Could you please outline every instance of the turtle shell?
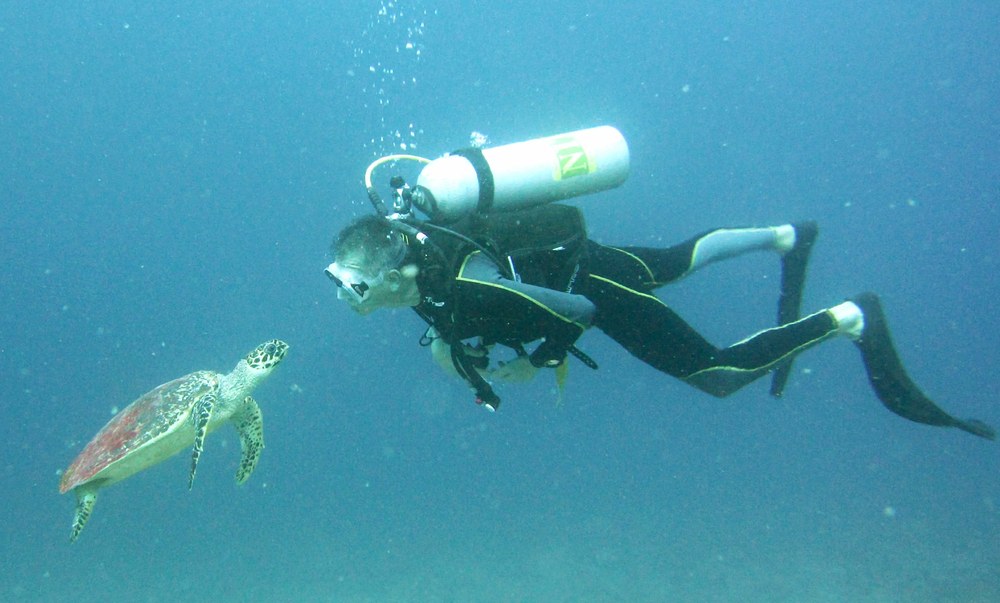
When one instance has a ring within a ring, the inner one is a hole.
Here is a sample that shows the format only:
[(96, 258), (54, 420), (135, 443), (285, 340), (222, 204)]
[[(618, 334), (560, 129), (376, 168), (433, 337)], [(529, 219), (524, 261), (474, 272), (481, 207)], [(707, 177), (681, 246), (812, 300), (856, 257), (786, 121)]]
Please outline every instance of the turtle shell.
[(213, 371), (198, 371), (163, 384), (143, 395), (113, 417), (86, 446), (63, 474), (60, 484), (60, 492), (64, 493), (76, 487), (103, 476), (113, 481), (118, 481), (162, 459), (138, 466), (122, 475), (111, 475), (107, 470), (120, 461), (146, 448), (153, 446), (165, 435), (183, 425), (195, 403), (200, 397), (219, 386), (220, 376)]

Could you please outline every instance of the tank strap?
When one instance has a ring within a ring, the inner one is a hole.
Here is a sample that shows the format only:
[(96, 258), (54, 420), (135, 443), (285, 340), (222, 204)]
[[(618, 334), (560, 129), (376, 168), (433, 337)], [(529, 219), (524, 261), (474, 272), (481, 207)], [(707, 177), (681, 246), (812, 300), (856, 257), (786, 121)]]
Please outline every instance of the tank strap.
[(458, 150), (451, 153), (451, 155), (456, 155), (467, 159), (473, 167), (477, 175), (479, 187), (479, 196), (477, 206), (477, 212), (481, 214), (489, 213), (492, 208), (494, 200), (495, 187), (493, 175), (488, 163), (483, 154), (481, 149), (472, 147)]

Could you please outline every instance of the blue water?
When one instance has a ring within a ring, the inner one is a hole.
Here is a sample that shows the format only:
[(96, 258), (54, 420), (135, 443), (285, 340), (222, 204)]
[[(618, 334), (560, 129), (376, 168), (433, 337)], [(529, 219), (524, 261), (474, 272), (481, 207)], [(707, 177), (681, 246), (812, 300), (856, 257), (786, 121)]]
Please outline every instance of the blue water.
[[(408, 310), (358, 317), (340, 303), (323, 273), (332, 234), (369, 209), (359, 180), (371, 159), (403, 148), (432, 157), (467, 144), (473, 130), (500, 144), (601, 124), (617, 125), (630, 142), (633, 172), (623, 187), (581, 200), (593, 237), (608, 243), (666, 245), (713, 226), (777, 224), (809, 218), (821, 223), (804, 306), (818, 310), (866, 289), (882, 294), (898, 345), (913, 377), (947, 409), (998, 424), (998, 259), (1000, 4), (989, 2), (641, 2), (516, 0), (495, 2), (364, 2), (10, 3), (0, 12), (0, 276), (0, 465), (6, 514), (0, 525), (0, 601), (956, 601), (1000, 601), (1000, 447), (962, 433), (912, 424), (885, 411), (869, 391), (855, 347), (835, 340), (801, 357), (783, 400), (771, 399), (764, 381), (716, 401), (644, 366), (595, 331), (579, 342), (602, 366), (596, 373), (575, 363), (561, 408), (549, 374), (528, 385), (501, 387), (504, 404), (496, 415), (475, 406), (465, 386), (440, 374), (417, 340), (423, 326)], [(265, 416), (267, 449), (247, 486), (234, 485), (239, 442), (228, 428), (211, 435), (191, 492), (185, 454), (104, 491), (79, 542), (67, 544), (74, 502), (57, 492), (58, 474), (117, 408), (160, 383), (197, 369), (229, 370), (252, 346), (273, 336), (293, 345), (284, 366), (256, 392)], [(719, 344), (735, 341), (772, 324), (779, 262), (763, 253), (726, 262), (662, 292), (664, 299)]]

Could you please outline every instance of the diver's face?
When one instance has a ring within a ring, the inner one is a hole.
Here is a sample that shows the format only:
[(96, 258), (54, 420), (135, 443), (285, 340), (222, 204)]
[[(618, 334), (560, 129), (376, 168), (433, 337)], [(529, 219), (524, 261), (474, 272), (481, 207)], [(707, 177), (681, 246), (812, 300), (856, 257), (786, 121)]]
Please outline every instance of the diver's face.
[(415, 282), (409, 282), (398, 269), (383, 271), (374, 274), (363, 266), (361, 262), (346, 258), (327, 267), (325, 273), (336, 286), (338, 299), (346, 301), (355, 312), (365, 316), (380, 308), (408, 307), (420, 303)]

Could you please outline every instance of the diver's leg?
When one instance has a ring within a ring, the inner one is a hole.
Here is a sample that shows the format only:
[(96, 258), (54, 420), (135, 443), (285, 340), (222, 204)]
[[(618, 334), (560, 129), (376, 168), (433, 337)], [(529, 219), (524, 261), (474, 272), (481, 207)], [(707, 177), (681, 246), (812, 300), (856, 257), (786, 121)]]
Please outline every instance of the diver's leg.
[(855, 343), (861, 352), (870, 383), (877, 396), (889, 410), (912, 421), (931, 425), (956, 427), (972, 434), (992, 440), (996, 437), (994, 430), (984, 423), (975, 419), (962, 420), (951, 416), (930, 400), (908, 376), (897, 353), (878, 297), (872, 293), (864, 293), (853, 298), (848, 304), (855, 306), (862, 317), (862, 326), (859, 337), (855, 337)]
[(856, 327), (860, 311), (853, 317), (840, 306), (816, 313), (792, 323), (763, 331), (728, 348), (720, 349), (710, 343), (661, 301), (650, 293), (629, 288), (607, 277), (591, 274), (588, 295), (598, 308), (593, 323), (641, 360), (710, 394), (721, 397), (728, 395), (768, 372), (779, 362), (837, 334), (845, 333)]
[(688, 376), (686, 381), (707, 392), (719, 396), (727, 395), (760, 376), (775, 364), (835, 335), (843, 335), (854, 341), (861, 353), (871, 386), (879, 399), (890, 411), (911, 421), (937, 426), (954, 427), (983, 438), (994, 440), (995, 430), (977, 419), (959, 419), (944, 411), (925, 395), (907, 374), (893, 344), (887, 323), (878, 298), (875, 294), (865, 293), (838, 305), (788, 324), (764, 331), (719, 352), (715, 364)]
[[(720, 228), (694, 237), (678, 245), (663, 249), (636, 247), (609, 248), (608, 254), (613, 251), (630, 258), (632, 263), (642, 268), (643, 286), (654, 288), (679, 279), (714, 262), (753, 251), (776, 251), (781, 254), (781, 289), (778, 306), (778, 325), (794, 322), (800, 317), (800, 307), (809, 255), (818, 235), (818, 227), (814, 221), (763, 228)], [(781, 395), (791, 371), (791, 358), (775, 367), (770, 392), (775, 396)]]
[(720, 228), (695, 236), (682, 243), (667, 248), (629, 247), (611, 248), (628, 255), (644, 269), (646, 286), (653, 288), (678, 280), (712, 263), (753, 251), (775, 251), (784, 254), (794, 250), (796, 242), (796, 229), (794, 225), (787, 224), (781, 226), (758, 228)]
[(836, 307), (809, 315), (796, 321), (761, 331), (748, 338), (719, 351), (712, 364), (688, 376), (685, 381), (715, 396), (724, 397), (773, 370), (778, 365), (825, 340), (843, 333), (843, 326), (838, 321), (835, 314)]
[(861, 333), (861, 312), (855, 304), (847, 302), (787, 324), (762, 331), (727, 348), (717, 348), (650, 292), (631, 288), (613, 278), (592, 272), (587, 283), (587, 295), (597, 306), (594, 324), (624, 347), (632, 354), (655, 368), (680, 379), (703, 391), (719, 397), (727, 396), (771, 370), (779, 363), (831, 337), (840, 334), (856, 337)]
[(586, 283), (586, 296), (597, 306), (593, 324), (612, 338), (634, 356), (658, 370), (681, 379), (711, 363), (717, 349), (660, 300), (649, 292), (629, 287), (619, 278), (612, 278), (591, 272)]
[(852, 340), (861, 352), (870, 383), (880, 401), (891, 411), (912, 421), (933, 425), (956, 427), (974, 435), (992, 440), (996, 437), (993, 428), (977, 419), (958, 419), (945, 412), (926, 396), (909, 378), (896, 352), (878, 297), (870, 293), (862, 294), (835, 306), (783, 325), (762, 331), (725, 349), (716, 348), (649, 291), (631, 288), (613, 278), (591, 272), (587, 284), (587, 297), (595, 303), (597, 310), (593, 324), (610, 336), (637, 358), (712, 395), (724, 397), (763, 375), (781, 363), (829, 338), (842, 335)]

